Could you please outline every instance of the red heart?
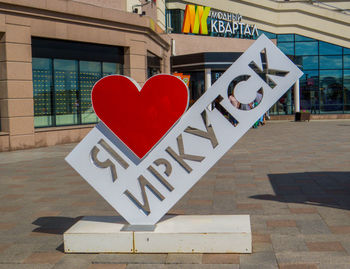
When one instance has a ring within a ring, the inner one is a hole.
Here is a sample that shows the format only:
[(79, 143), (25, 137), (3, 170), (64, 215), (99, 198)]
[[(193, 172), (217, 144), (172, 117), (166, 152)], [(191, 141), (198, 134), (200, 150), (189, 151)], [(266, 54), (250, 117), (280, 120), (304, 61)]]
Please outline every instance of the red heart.
[(141, 90), (136, 82), (125, 76), (115, 75), (104, 77), (95, 84), (92, 91), (92, 103), (96, 114), (109, 128), (130, 149), (141, 159), (153, 148), (178, 120), (186, 110), (188, 105), (188, 90), (185, 84), (179, 79), (173, 76), (164, 74), (154, 76), (147, 81)]

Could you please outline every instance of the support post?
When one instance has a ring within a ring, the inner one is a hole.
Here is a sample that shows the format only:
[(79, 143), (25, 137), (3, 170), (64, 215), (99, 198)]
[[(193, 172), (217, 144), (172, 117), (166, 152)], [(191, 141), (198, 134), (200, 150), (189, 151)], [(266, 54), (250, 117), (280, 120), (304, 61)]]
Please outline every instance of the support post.
[(206, 92), (209, 88), (210, 86), (211, 88), (211, 68), (205, 68), (205, 90)]
[(300, 94), (299, 83), (299, 79), (295, 82), (294, 87), (294, 102), (295, 112), (300, 112)]
[[(205, 68), (205, 93), (211, 86), (211, 68)], [(212, 104), (209, 107), (210, 112), (213, 108), (213, 105)]]

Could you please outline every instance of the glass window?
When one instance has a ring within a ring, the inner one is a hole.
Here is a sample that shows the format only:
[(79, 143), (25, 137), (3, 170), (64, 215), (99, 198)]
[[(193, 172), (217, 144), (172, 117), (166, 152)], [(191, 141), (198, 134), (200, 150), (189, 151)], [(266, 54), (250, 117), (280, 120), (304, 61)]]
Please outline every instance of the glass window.
[(300, 107), (302, 111), (305, 110), (309, 111), (313, 114), (318, 114), (320, 109), (319, 96), (319, 92), (317, 89), (316, 91), (312, 90), (310, 91), (301, 91), (300, 96)]
[(302, 59), (302, 66), (304, 70), (311, 69), (316, 69), (320, 68), (318, 66), (318, 56), (303, 56)]
[(211, 84), (214, 84), (221, 76), (224, 72), (225, 71), (212, 71), (211, 75), (212, 81), (211, 79)]
[(342, 56), (344, 57), (344, 68), (346, 69), (350, 69), (350, 55), (346, 55)]
[(39, 58), (33, 58), (32, 61), (33, 81), (34, 115), (34, 127), (45, 127), (53, 125), (52, 118), (52, 94), (52, 63), (51, 59)]
[(343, 100), (342, 77), (342, 70), (321, 70), (320, 73), (320, 109), (321, 113), (342, 113), (343, 109)]
[(184, 10), (178, 9), (173, 9), (168, 11), (168, 21), (170, 24), (169, 26), (172, 33), (181, 33), (182, 31), (182, 24), (184, 17)]
[(272, 115), (280, 115), (293, 114), (294, 108), (293, 104), (293, 100), (292, 87), (272, 106), (269, 112)]
[(123, 74), (123, 65), (119, 63), (79, 61), (75, 60), (57, 59), (37, 58), (33, 57), (33, 78), (34, 100), (34, 119), (35, 127), (44, 127), (53, 126), (74, 125), (84, 123), (96, 123), (98, 119), (93, 111), (91, 103), (91, 90), (96, 81), (101, 78), (102, 70), (104, 75), (117, 74)]
[(91, 101), (91, 90), (96, 81), (104, 75), (115, 74), (123, 74), (124, 48), (120, 47), (76, 42), (42, 38), (32, 38), (32, 63), (33, 85), (34, 111), (34, 121), (35, 127), (41, 127), (71, 125), (75, 125), (85, 123), (94, 123), (99, 120), (93, 112)]
[(350, 70), (345, 70), (344, 73), (344, 111), (348, 113), (350, 113)]
[(259, 31), (259, 36), (262, 34), (266, 35), (266, 37), (268, 37), (270, 39), (276, 39), (276, 34), (271, 33), (266, 31), (260, 30)]
[(350, 54), (350, 48), (344, 48), (344, 54)]
[(97, 123), (98, 119), (93, 110), (91, 102), (91, 91), (94, 85), (101, 77), (101, 63), (93, 61), (80, 61), (79, 66), (80, 71), (79, 76), (80, 83), (81, 103), (81, 123)]
[(68, 60), (54, 59), (54, 81), (55, 99), (55, 103), (56, 125), (67, 125), (78, 124), (78, 117), (79, 101), (78, 80), (78, 61), (72, 60)]
[(294, 34), (280, 34), (278, 35), (277, 36), (277, 41), (280, 42), (291, 42), (289, 41), (293, 42), (294, 40)]
[(160, 73), (161, 71), (161, 59), (157, 56), (149, 52), (147, 52), (147, 72), (148, 78), (149, 78), (155, 75)]
[(310, 111), (310, 112), (315, 114), (319, 112), (319, 89), (318, 85), (319, 83), (318, 70), (306, 70), (303, 75), (300, 79), (300, 105), (301, 109)]
[(318, 89), (318, 70), (305, 70), (303, 75), (300, 79), (300, 88), (304, 87), (304, 90), (314, 90)]
[(305, 41), (316, 41), (315, 39), (299, 35), (296, 34), (295, 36), (295, 40), (296, 42)]
[(306, 91), (314, 90), (318, 90), (319, 78), (318, 70), (305, 70), (303, 75), (300, 79), (300, 89), (304, 90), (302, 91), (308, 90)]
[(190, 82), (189, 86), (190, 98), (190, 105), (191, 105), (203, 94), (205, 89), (204, 80), (204, 73), (203, 71), (200, 71), (196, 72), (191, 72), (185, 73), (184, 71), (184, 75), (190, 75)]
[(103, 77), (109, 75), (116, 74), (120, 74), (120, 69), (119, 71), (116, 63), (103, 62), (102, 64), (103, 72)]
[(287, 42), (289, 43), (278, 43), (278, 47), (284, 54), (289, 55), (294, 55), (294, 42), (289, 42), (291, 43)]
[(296, 42), (295, 45), (295, 54), (298, 55), (318, 55), (318, 42)]
[(342, 69), (342, 56), (320, 56), (320, 69)]
[(342, 47), (328, 43), (321, 41), (320, 42), (320, 55), (341, 55), (342, 53)]

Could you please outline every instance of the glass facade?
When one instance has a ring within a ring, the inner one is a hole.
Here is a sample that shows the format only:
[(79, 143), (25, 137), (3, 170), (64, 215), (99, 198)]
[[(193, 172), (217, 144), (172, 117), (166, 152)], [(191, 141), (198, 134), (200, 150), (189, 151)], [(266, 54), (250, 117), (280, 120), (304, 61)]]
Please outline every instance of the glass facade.
[[(113, 62), (90, 60), (82, 54), (74, 56), (79, 59), (64, 59), (64, 56), (58, 51), (53, 51), (51, 55), (57, 57), (33, 57), (36, 56), (46, 56), (45, 49), (42, 52), (40, 44), (44, 44), (48, 42), (47, 40), (34, 40), (33, 45), (34, 46), (32, 64), (33, 77), (34, 111), (34, 123), (35, 127), (46, 127), (72, 125), (95, 123), (99, 120), (92, 109), (91, 98), (91, 91), (94, 83), (104, 76), (112, 74), (123, 74), (123, 65), (121, 61), (117, 62)], [(84, 51), (84, 44), (79, 43), (80, 50)], [(50, 41), (49, 42), (57, 42), (59, 46), (61, 41)], [(87, 48), (88, 53), (91, 48)]]
[(200, 71), (193, 71), (185, 74), (186, 75), (190, 75), (190, 83), (189, 87), (190, 91), (190, 101), (192, 105), (205, 91), (204, 72)]
[[(304, 73), (300, 80), (300, 102), (301, 110), (306, 110), (315, 114), (350, 113), (350, 48), (346, 48), (311, 38), (295, 34), (275, 34), (260, 30), (258, 35), (265, 34), (268, 38), (277, 40), (277, 45)], [(271, 109), (271, 114), (294, 114), (294, 104), (292, 90), (290, 89)], [(167, 11), (168, 25), (173, 33), (181, 33), (181, 29), (184, 15), (184, 10), (174, 9)], [(224, 37), (246, 38), (248, 37), (238, 35), (232, 36), (229, 35)], [(197, 95), (194, 91), (191, 96), (195, 97)]]
[(78, 102), (79, 98), (78, 91), (78, 77), (77, 79), (78, 71), (78, 65), (77, 61), (71, 60), (54, 59), (53, 62), (54, 89), (54, 95), (55, 101), (54, 105), (55, 111), (55, 121), (57, 126), (63, 125), (67, 125), (78, 124)]
[(171, 33), (181, 33), (182, 29), (182, 23), (184, 19), (184, 10), (178, 9), (170, 9), (168, 10), (167, 11), (167, 24), (168, 28), (166, 29), (169, 29)]
[(98, 80), (104, 76), (112, 74), (122, 74), (122, 67), (115, 63), (85, 61), (58, 59), (34, 58), (32, 63), (33, 69), (34, 109), (34, 116), (35, 127), (43, 127), (69, 125), (95, 123), (99, 120), (93, 111), (91, 101), (91, 91), (93, 86)]
[[(349, 59), (349, 49), (325, 42), (302, 36), (295, 34), (282, 34), (276, 36), (278, 47), (296, 63), (304, 73), (300, 80), (300, 102), (301, 110), (305, 110), (315, 114), (320, 114), (325, 113), (329, 114), (334, 113), (350, 113), (349, 106), (349, 72), (350, 68)], [(272, 114), (292, 114), (280, 108), (276, 108), (272, 110)], [(290, 97), (286, 96), (286, 100), (293, 105), (291, 93)]]
[(34, 114), (34, 123), (36, 127), (48, 126), (52, 126), (53, 119), (52, 116), (53, 104), (55, 103), (53, 99), (53, 91), (52, 68), (52, 59), (36, 58), (32, 59), (33, 72), (33, 76)]

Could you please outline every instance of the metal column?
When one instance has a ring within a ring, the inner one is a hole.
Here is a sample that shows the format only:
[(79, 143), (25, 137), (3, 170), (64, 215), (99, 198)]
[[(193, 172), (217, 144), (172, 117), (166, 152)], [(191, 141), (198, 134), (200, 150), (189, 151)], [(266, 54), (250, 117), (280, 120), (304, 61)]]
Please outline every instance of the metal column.
[(300, 92), (299, 85), (299, 81), (298, 79), (294, 85), (294, 102), (295, 112), (300, 112)]
[(206, 68), (205, 71), (205, 90), (206, 92), (209, 88), (210, 86), (211, 88), (211, 68)]
[[(205, 68), (205, 83), (204, 88), (205, 86), (205, 91), (207, 91), (211, 86), (211, 68)], [(210, 112), (213, 108), (213, 107), (211, 104), (209, 107)]]

